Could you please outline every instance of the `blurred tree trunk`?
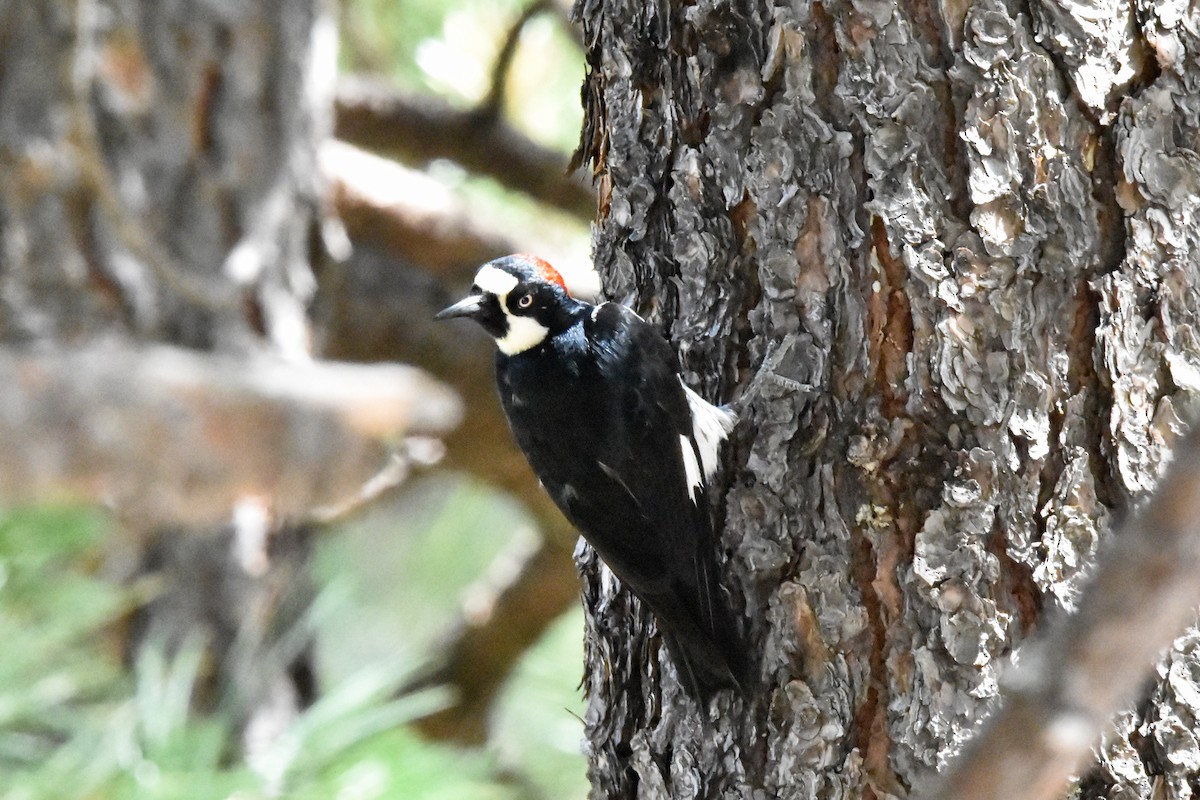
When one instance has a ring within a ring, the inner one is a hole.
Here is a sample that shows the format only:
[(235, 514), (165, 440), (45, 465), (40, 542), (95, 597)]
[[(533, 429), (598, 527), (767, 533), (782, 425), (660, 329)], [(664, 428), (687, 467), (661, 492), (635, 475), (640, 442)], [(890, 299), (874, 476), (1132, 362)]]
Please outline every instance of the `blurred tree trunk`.
[[(684, 697), (645, 613), (581, 551), (587, 613), (587, 738), (594, 797), (904, 797), (952, 756), (994, 705), (998, 674), (1048, 609), (1068, 606), (1100, 540), (1153, 486), (1200, 388), (1200, 13), (1181, 4), (983, 0), (961, 4), (869, 0), (776, 4), (739, 0), (686, 3), (580, 0), (576, 7), (589, 48), (582, 155), (594, 164), (601, 195), (594, 255), (611, 297), (632, 295), (678, 346), (687, 381), (714, 401), (735, 402), (744, 419), (727, 454), (727, 489), (716, 510), (724, 522), (727, 587), (745, 612), (763, 682), (746, 701), (722, 695), (707, 722)], [(1200, 631), (1179, 637), (1142, 702), (1120, 720), (1076, 791), (1083, 798), (1191, 797), (1200, 787)]]
[[(316, 156), (318, 142), (328, 134), (337, 37), (324, 0), (265, 0), (253, 3), (150, 0), (0, 0), (0, 339), (9, 344), (53, 342), (70, 346), (106, 336), (163, 341), (209, 350), (263, 350), (304, 358), (309, 348), (308, 310), (314, 291), (313, 254), (319, 220)], [(303, 643), (283, 653), (273, 643), (296, 622), (303, 604), (306, 533), (298, 530), (268, 530), (268, 510), (247, 507), (236, 524), (218, 532), (157, 531), (139, 558), (166, 577), (163, 594), (142, 613), (140, 630), (176, 643), (198, 634), (211, 648), (214, 679), (246, 722), (278, 723), (263, 710), (294, 708), (312, 688), (302, 657)]]

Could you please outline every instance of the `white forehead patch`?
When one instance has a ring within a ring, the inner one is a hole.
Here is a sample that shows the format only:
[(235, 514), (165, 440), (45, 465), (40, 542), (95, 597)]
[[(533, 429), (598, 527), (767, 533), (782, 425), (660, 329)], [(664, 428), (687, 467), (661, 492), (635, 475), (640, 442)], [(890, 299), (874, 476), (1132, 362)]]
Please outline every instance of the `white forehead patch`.
[(506, 296), (518, 283), (518, 278), (500, 269), (490, 265), (485, 265), (476, 274), (475, 283), (480, 289), (495, 295), (500, 298), (502, 307)]

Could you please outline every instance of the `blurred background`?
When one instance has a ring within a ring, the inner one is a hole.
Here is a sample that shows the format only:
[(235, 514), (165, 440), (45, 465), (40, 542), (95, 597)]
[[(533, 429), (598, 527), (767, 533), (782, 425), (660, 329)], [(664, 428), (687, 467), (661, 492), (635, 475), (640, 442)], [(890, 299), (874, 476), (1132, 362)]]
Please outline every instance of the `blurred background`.
[[(491, 343), (479, 330), (428, 323), (431, 313), (465, 289), (477, 263), (510, 251), (535, 252), (559, 266), (579, 294), (597, 293), (587, 254), (594, 198), (588, 177), (566, 173), (579, 134), (583, 58), (564, 3), (503, 0), (341, 0), (336, 12), (340, 45), (334, 139), (319, 149), (332, 264), (318, 279), (340, 281), (346, 288), (317, 296), (318, 352), (327, 359), (415, 363), (458, 391), (464, 419), (441, 443), (410, 442), (403, 483), (361, 503), (305, 523), (303, 595), (271, 641), (305, 696), (294, 714), (249, 713), (226, 693), (201, 688), (221, 670), (203, 637), (154, 645), (143, 611), (161, 599), (170, 569), (132, 569), (127, 525), (102, 508), (58, 503), (12, 506), (0, 517), (0, 792), (2, 798), (583, 798), (587, 794), (581, 716), (582, 622), (571, 555), (575, 537), (541, 494), (511, 445), (491, 387)], [(204, 570), (198, 559), (179, 568), (190, 576)], [(242, 642), (240, 629), (229, 636), (234, 653)]]

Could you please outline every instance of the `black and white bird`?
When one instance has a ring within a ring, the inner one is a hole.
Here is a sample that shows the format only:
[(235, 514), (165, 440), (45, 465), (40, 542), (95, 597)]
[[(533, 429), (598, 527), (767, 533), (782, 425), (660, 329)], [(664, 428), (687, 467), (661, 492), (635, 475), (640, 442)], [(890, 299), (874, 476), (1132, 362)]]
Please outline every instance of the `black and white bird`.
[(536, 256), (509, 255), (481, 266), (468, 297), (438, 313), (437, 319), (468, 317), (479, 323), (497, 341), (496, 376), (501, 401), (516, 441), (551, 497), (618, 578), (653, 611), (683, 686), (702, 703), (723, 687), (746, 687), (748, 658), (734, 613), (718, 578), (715, 542), (706, 491), (719, 465), (719, 449), (737, 421), (730, 411), (711, 405), (682, 382), (675, 352), (659, 332), (628, 308), (612, 302), (594, 306), (571, 297), (559, 273)]

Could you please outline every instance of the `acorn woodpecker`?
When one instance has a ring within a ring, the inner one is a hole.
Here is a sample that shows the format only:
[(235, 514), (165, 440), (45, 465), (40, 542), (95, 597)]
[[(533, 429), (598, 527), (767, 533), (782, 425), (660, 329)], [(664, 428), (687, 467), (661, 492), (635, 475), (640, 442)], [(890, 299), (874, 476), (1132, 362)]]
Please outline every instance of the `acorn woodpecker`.
[(500, 399), (516, 441), (551, 497), (618, 578), (653, 611), (683, 686), (702, 703), (723, 687), (746, 688), (748, 656), (716, 567), (716, 545), (706, 494), (708, 483), (718, 469), (718, 450), (737, 420), (730, 411), (711, 405), (683, 383), (675, 352), (659, 332), (628, 308), (616, 303), (593, 305), (571, 298), (559, 273), (541, 258), (512, 254), (481, 266), (468, 297), (438, 313), (437, 319), (470, 317), (497, 341), (496, 374)]

